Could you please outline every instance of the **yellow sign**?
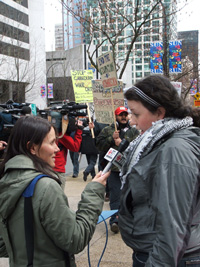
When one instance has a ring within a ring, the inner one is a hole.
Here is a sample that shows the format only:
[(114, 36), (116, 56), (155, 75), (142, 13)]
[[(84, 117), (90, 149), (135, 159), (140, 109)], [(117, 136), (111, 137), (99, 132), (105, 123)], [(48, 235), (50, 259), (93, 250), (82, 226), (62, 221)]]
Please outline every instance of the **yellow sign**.
[(194, 96), (194, 97), (196, 100), (200, 100), (200, 93), (198, 91)]
[(93, 97), (92, 84), (93, 74), (92, 70), (71, 70), (72, 81), (74, 90), (75, 97), (75, 101), (78, 103), (86, 103), (93, 102)]

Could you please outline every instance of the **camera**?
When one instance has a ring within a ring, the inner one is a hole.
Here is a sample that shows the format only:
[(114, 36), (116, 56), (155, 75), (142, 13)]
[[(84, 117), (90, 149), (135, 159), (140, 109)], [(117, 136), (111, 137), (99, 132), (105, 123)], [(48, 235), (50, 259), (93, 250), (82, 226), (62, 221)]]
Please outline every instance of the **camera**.
[(74, 131), (76, 131), (77, 127), (76, 118), (79, 117), (85, 117), (87, 114), (87, 105), (83, 104), (79, 104), (75, 102), (70, 102), (66, 103), (60, 102), (51, 102), (49, 108), (49, 110), (47, 114), (47, 118), (48, 116), (51, 118), (51, 122), (57, 129), (59, 133), (62, 132), (62, 121), (63, 119), (68, 121), (68, 125), (67, 128), (66, 133), (69, 134)]
[(18, 119), (22, 116), (31, 113), (31, 108), (29, 107), (30, 103), (15, 103), (14, 101), (10, 100), (9, 99), (6, 103), (2, 104), (0, 104), (0, 140), (2, 140), (7, 142), (11, 132), (11, 130)]

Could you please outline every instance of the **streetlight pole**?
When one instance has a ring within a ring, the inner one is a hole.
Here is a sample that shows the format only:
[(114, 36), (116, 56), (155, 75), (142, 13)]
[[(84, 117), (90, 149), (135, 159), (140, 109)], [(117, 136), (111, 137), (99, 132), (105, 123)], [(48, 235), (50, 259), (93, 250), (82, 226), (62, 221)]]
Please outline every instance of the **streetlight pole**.
[(164, 5), (161, 0), (160, 1), (160, 3), (162, 7), (163, 23), (162, 30), (163, 28), (163, 72), (166, 77), (169, 77), (169, 62), (168, 64), (169, 56), (169, 50), (168, 45), (169, 47), (167, 28), (167, 19), (166, 10)]
[(56, 62), (49, 66), (48, 70), (47, 68), (46, 77), (46, 103), (48, 107), (48, 75), (49, 71), (54, 65), (63, 64), (62, 62)]

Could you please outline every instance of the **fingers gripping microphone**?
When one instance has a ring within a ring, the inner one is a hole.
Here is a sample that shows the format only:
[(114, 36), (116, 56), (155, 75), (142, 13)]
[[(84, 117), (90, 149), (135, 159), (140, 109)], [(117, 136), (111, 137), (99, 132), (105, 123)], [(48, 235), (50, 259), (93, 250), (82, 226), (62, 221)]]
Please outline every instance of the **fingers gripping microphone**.
[(120, 144), (118, 150), (114, 150), (113, 148), (111, 153), (110, 150), (108, 151), (106, 155), (109, 154), (110, 151), (110, 154), (114, 154), (110, 156), (111, 160), (112, 161), (109, 161), (104, 169), (103, 168), (102, 175), (109, 171), (110, 170), (113, 163), (119, 154), (123, 152), (128, 147), (129, 143), (129, 141), (125, 139), (123, 139)]

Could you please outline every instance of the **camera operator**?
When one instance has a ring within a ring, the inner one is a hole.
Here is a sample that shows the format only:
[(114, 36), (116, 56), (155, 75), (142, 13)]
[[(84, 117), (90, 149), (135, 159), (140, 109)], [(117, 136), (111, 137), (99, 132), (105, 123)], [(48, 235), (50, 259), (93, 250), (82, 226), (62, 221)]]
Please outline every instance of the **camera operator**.
[[(78, 120), (76, 120), (75, 123), (74, 128), (75, 126), (75, 134), (73, 139), (70, 135), (67, 130), (63, 137), (58, 139), (58, 146), (60, 150), (60, 151), (56, 153), (55, 160), (55, 165), (54, 170), (59, 173), (59, 176), (61, 180), (62, 184), (61, 186), (63, 189), (64, 190), (66, 179), (65, 168), (67, 161), (67, 156), (68, 150), (75, 152), (77, 152), (79, 151), (82, 140), (82, 133), (83, 125), (82, 121)], [(60, 137), (62, 133), (59, 133), (59, 135)]]

